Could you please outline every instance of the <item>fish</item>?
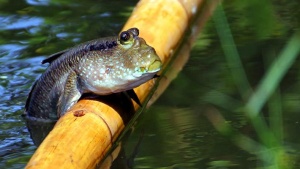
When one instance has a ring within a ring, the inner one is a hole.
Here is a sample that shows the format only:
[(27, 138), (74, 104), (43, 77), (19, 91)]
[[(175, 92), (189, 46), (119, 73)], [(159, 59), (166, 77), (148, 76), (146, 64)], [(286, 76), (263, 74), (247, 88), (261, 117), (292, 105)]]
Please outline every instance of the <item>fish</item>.
[(158, 76), (157, 74), (161, 69), (163, 63), (153, 47), (149, 46), (143, 38), (139, 37), (139, 32), (138, 28), (131, 28), (122, 32), (117, 36), (96, 39), (78, 45), (54, 54), (42, 61), (42, 64), (49, 63), (49, 65), (45, 71), (33, 85), (26, 101), (25, 110), (23, 116), (36, 119), (44, 119), (57, 120), (67, 112), (80, 98), (83, 94), (90, 93), (98, 95), (107, 95), (122, 92), (127, 92), (129, 96), (139, 104), (139, 100), (132, 88), (137, 87), (146, 82)]

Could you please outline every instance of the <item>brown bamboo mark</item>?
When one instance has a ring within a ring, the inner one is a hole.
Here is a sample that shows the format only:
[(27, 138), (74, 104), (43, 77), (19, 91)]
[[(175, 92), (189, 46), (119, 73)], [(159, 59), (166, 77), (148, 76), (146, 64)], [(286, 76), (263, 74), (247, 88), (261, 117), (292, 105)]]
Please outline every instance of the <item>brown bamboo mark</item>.
[(85, 112), (82, 110), (77, 110), (72, 114), (76, 117), (81, 117), (85, 115)]

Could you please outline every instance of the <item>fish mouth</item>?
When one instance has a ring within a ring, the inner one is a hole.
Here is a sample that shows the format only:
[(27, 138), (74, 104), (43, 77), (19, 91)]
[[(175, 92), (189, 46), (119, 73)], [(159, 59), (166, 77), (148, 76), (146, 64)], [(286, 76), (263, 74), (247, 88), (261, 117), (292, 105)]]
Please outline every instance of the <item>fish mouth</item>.
[(139, 77), (155, 73), (161, 70), (162, 64), (161, 60), (157, 60), (157, 59), (153, 61), (152, 60), (152, 64), (151, 62), (148, 66), (145, 66), (137, 67), (135, 70), (134, 76), (137, 77)]
[[(150, 73), (155, 73), (159, 71), (160, 69), (161, 71), (162, 64), (161, 60), (159, 58), (156, 54), (150, 54), (148, 57), (151, 58), (149, 57), (153, 57), (153, 58), (153, 60), (148, 62), (148, 64), (144, 66), (142, 66), (138, 68), (140, 72), (145, 74)], [(152, 56), (154, 55), (157, 57), (154, 57)]]
[(148, 56), (147, 57), (152, 59), (148, 62), (147, 66), (143, 67), (146, 69), (145, 72), (146, 73), (154, 73), (159, 71), (160, 69), (161, 71), (162, 63), (162, 62), (159, 57), (156, 53), (154, 49), (155, 48), (150, 48), (148, 52)]
[(160, 60), (154, 60), (148, 67), (147, 73), (148, 72), (149, 73), (153, 73), (157, 72), (161, 69), (162, 63)]
[(136, 77), (147, 76), (151, 74), (155, 73), (161, 70), (162, 64), (162, 62), (159, 57), (156, 53), (154, 49), (152, 48), (148, 48), (148, 50), (144, 50), (144, 52), (140, 55), (143, 55), (145, 58), (145, 60), (141, 62), (144, 62), (144, 64), (140, 65), (135, 68), (134, 76)]

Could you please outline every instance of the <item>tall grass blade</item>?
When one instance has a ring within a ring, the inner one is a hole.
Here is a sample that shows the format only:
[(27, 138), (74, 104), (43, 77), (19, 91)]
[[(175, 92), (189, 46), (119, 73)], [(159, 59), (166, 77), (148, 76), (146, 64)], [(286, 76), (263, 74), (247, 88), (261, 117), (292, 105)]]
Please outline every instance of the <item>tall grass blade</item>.
[(264, 76), (261, 81), (257, 88), (257, 89), (250, 98), (247, 104), (246, 105), (246, 110), (247, 114), (249, 117), (253, 117), (257, 116), (268, 99), (273, 93), (279, 85), (279, 84), (283, 77), (294, 62), (298, 55), (300, 50), (300, 32), (296, 32), (291, 38), (283, 50), (279, 55), (277, 60), (274, 61), (270, 68)]

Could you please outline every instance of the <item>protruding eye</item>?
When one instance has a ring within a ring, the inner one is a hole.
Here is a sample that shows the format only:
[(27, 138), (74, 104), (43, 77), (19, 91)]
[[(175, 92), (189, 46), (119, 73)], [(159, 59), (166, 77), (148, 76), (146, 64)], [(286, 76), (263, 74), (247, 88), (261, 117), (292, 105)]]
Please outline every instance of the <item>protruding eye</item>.
[(123, 48), (127, 49), (131, 48), (131, 47), (134, 43), (139, 41), (139, 36), (138, 38), (139, 32), (140, 31), (136, 28), (131, 28), (126, 31), (121, 32), (119, 35), (118, 42)]
[(131, 33), (127, 31), (123, 31), (120, 35), (119, 39), (121, 44), (123, 45), (127, 45), (131, 43), (132, 43), (133, 37)]
[(130, 34), (126, 31), (125, 31), (121, 33), (120, 36), (120, 40), (125, 42), (129, 40), (130, 38)]
[(131, 28), (131, 29), (126, 30), (130, 32), (135, 36), (138, 36), (139, 34), (139, 29), (135, 28)]

